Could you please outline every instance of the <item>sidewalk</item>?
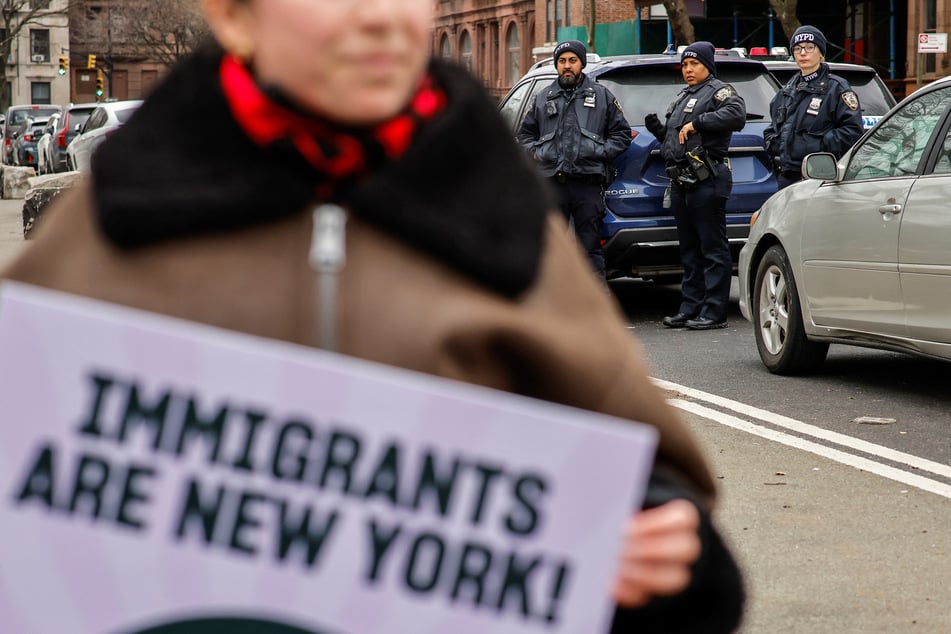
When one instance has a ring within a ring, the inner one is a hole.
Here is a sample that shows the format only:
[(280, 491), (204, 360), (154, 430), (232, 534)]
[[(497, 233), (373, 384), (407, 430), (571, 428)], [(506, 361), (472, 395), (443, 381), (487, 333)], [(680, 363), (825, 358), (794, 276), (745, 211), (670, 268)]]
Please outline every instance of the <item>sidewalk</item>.
[(742, 630), (743, 634), (857, 634), (911, 632), (933, 634), (951, 632), (951, 500), (683, 412), (684, 418), (696, 432), (712, 464), (721, 491), (718, 519), (746, 574), (749, 591), (748, 613)]
[(15, 257), (18, 252), (26, 245), (23, 236), (22, 209), (23, 205), (23, 199), (0, 199), (0, 268)]

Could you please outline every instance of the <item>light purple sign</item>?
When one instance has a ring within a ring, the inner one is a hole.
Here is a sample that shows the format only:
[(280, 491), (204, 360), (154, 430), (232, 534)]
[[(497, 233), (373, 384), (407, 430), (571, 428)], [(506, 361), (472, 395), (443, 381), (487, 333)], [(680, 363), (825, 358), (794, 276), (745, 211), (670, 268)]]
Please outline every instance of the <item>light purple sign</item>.
[(641, 500), (657, 439), (651, 427), (326, 353), (7, 282), (0, 285), (0, 618), (4, 633), (131, 634), (196, 619), (231, 619), (284, 624), (270, 631), (351, 634), (394, 632), (476, 634), (607, 632), (613, 610), (610, 594), (624, 522)]

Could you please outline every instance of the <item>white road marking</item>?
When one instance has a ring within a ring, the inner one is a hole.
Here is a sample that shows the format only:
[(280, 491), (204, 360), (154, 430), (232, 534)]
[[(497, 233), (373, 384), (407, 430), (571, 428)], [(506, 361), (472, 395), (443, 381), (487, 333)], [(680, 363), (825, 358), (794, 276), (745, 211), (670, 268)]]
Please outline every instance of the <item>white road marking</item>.
[[(679, 408), (739, 430), (803, 450), (951, 499), (951, 485), (940, 482), (865, 458), (750, 422), (700, 404), (680, 399), (670, 399), (670, 403)], [(745, 415), (767, 423), (871, 455), (946, 477), (951, 478), (951, 467), (839, 433), (830, 431), (729, 399), (663, 380), (653, 379), (659, 387), (680, 393), (685, 396)]]

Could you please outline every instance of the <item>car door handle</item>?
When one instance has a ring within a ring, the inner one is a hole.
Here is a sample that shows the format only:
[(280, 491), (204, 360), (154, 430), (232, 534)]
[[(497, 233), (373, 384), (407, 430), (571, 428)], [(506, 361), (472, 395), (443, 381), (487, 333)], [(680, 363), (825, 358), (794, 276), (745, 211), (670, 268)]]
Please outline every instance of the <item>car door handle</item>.
[(884, 215), (885, 214), (899, 214), (902, 210), (902, 205), (898, 204), (887, 204), (879, 207), (879, 212)]

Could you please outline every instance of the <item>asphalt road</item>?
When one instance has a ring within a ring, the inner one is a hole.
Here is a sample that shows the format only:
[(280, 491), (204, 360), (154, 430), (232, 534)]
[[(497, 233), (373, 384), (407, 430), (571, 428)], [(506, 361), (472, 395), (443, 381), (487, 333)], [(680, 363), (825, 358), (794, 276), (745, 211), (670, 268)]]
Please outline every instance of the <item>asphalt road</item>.
[[(947, 366), (883, 353), (835, 351), (825, 374), (808, 379), (780, 379), (762, 369), (752, 347), (752, 328), (735, 313), (728, 329), (704, 333), (669, 332), (660, 326), (660, 318), (676, 308), (677, 289), (627, 281), (613, 285), (630, 318), (632, 332), (641, 340), (657, 378), (670, 382), (663, 386), (701, 440), (720, 484), (721, 499), (716, 516), (743, 567), (751, 598), (742, 634), (801, 633), (805, 634), (951, 633), (951, 586), (948, 575), (951, 550), (951, 492), (924, 490), (911, 475), (934, 476), (925, 470), (890, 463), (894, 473), (879, 466), (878, 458), (837, 442), (815, 438), (810, 431), (792, 434), (778, 414), (848, 436), (930, 457), (948, 466), (947, 446), (937, 447), (951, 432), (949, 397), (943, 386)], [(23, 248), (20, 200), (0, 200), (0, 268)], [(895, 416), (897, 424), (869, 426), (850, 423), (855, 414)], [(867, 462), (843, 463), (843, 456), (862, 455)], [(911, 483), (899, 480), (905, 473)]]
[[(822, 372), (810, 377), (777, 377), (766, 371), (758, 358), (751, 324), (741, 317), (735, 302), (727, 329), (704, 332), (664, 329), (661, 318), (677, 311), (679, 288), (623, 279), (611, 285), (642, 345), (653, 372), (701, 438), (720, 480), (722, 499), (719, 517), (747, 572), (752, 600), (743, 632), (861, 633), (872, 632), (951, 632), (951, 530), (951, 395), (947, 391), (948, 364), (894, 353), (834, 345)], [(887, 425), (853, 422), (862, 416), (895, 420)]]
[[(742, 318), (734, 302), (727, 329), (705, 332), (664, 329), (661, 323), (662, 316), (676, 312), (680, 297), (677, 286), (662, 286), (627, 279), (611, 285), (624, 307), (634, 333), (643, 343), (655, 376), (735, 400), (806, 423), (913, 454), (951, 466), (951, 393), (947, 390), (951, 364), (903, 354), (834, 344), (820, 373), (803, 377), (780, 377), (767, 372), (757, 354), (752, 325)], [(852, 423), (857, 417), (894, 418), (894, 425), (874, 425)], [(734, 301), (736, 296), (736, 281), (734, 277)]]

